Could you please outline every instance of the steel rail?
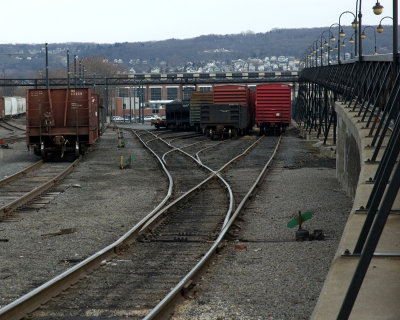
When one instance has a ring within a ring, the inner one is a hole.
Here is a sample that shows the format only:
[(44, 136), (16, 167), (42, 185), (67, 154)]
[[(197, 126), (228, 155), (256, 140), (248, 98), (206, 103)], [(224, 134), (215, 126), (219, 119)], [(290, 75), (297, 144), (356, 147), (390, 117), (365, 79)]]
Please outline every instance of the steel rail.
[[(206, 142), (208, 141), (206, 140), (202, 140), (204, 141), (199, 141), (182, 147), (178, 148), (179, 147), (174, 147), (171, 145), (174, 148), (164, 153), (162, 159), (164, 162), (165, 163), (166, 163), (165, 158), (168, 154), (174, 152), (179, 151), (179, 149), (184, 149), (189, 148), (196, 145)], [(170, 142), (171, 144), (171, 141)]]
[(33, 199), (46, 191), (52, 187), (65, 177), (79, 162), (80, 159), (78, 158), (59, 174), (47, 182), (37, 187), (31, 191), (25, 194), (21, 197), (11, 202), (0, 208), (0, 214), (6, 214), (27, 203)]
[(3, 138), (5, 142), (5, 143), (9, 143), (12, 144), (18, 141), (22, 141), (26, 140), (26, 136), (11, 136)]
[(43, 160), (40, 160), (30, 166), (12, 175), (4, 178), (0, 180), (0, 186), (13, 181), (17, 179), (21, 176), (25, 175), (41, 166), (43, 164)]
[[(156, 214), (144, 225), (140, 231), (143, 232), (154, 224), (159, 217), (163, 214), (169, 209), (187, 197), (195, 191), (205, 184), (210, 180), (217, 177), (224, 183), (228, 191), (230, 200), (229, 207), (227, 212), (226, 217), (230, 216), (233, 210), (234, 206), (234, 198), (233, 193), (228, 183), (218, 174), (214, 170), (203, 164), (197, 159), (188, 153), (182, 150), (182, 148), (178, 148), (171, 145), (170, 143), (159, 137), (156, 138), (149, 141), (159, 140), (165, 143), (169, 146), (173, 148), (173, 149), (163, 154), (163, 158), (162, 159), (165, 164), (165, 156), (172, 151), (176, 150), (184, 154), (190, 158), (196, 163), (207, 170), (211, 172), (210, 176), (183, 194), (165, 207)], [(149, 131), (151, 135), (158, 136), (153, 133)]]
[(222, 141), (214, 145), (210, 146), (198, 151), (196, 154), (196, 158), (200, 161), (199, 154), (211, 148), (213, 148), (224, 142), (225, 141)]
[[(10, 131), (14, 131), (15, 130), (11, 129), (5, 127), (8, 126), (16, 129), (22, 131), (26, 131), (26, 129), (21, 128), (15, 125), (11, 124), (4, 120), (3, 120), (1, 121), (0, 122), (0, 126)], [(3, 125), (5, 124), (6, 126)]]
[[(138, 235), (142, 228), (166, 202), (170, 195), (168, 194), (162, 202), (125, 234), (113, 243), (87, 258), (73, 267), (69, 269), (19, 298), (4, 307), (0, 311), (0, 318), (4, 317), (9, 320), (20, 319), (40, 306), (61, 292), (69, 287), (80, 279), (82, 275), (94, 269), (100, 265), (101, 261), (114, 254), (118, 247), (128, 240), (132, 239)], [(169, 193), (172, 193), (172, 178), (160, 158), (149, 148), (152, 153), (159, 161), (164, 170), (168, 176), (170, 181)], [(145, 143), (134, 130), (135, 134), (143, 144), (148, 148)], [(215, 177), (214, 173), (208, 177), (206, 181)], [(188, 192), (181, 196), (182, 199), (190, 194)]]
[[(256, 140), (256, 141), (240, 154), (232, 159), (224, 165), (219, 169), (213, 172), (226, 184), (227, 184), (220, 174), (221, 170), (222, 171), (229, 166), (234, 162), (241, 157), (245, 155), (252, 149), (262, 140), (264, 136), (261, 136), (260, 138)], [(223, 227), (228, 223), (230, 216), (231, 215), (226, 215), (223, 225)], [(199, 159), (198, 154), (197, 152), (196, 156), (200, 163), (202, 163), (200, 157)], [(230, 190), (231, 190), (230, 186), (229, 189)]]
[(161, 315), (163, 311), (169, 308), (169, 304), (174, 300), (188, 282), (197, 274), (213, 255), (216, 252), (217, 248), (227, 232), (240, 212), (247, 201), (258, 185), (261, 180), (264, 176), (268, 167), (275, 156), (281, 141), (281, 137), (280, 137), (275, 148), (273, 153), (268, 161), (263, 168), (261, 172), (248, 192), (245, 197), (244, 197), (228, 222), (222, 229), (220, 234), (208, 251), (200, 260), (196, 265), (169, 293), (143, 320), (147, 320), (154, 319), (158, 316)]
[[(157, 158), (169, 179), (169, 190), (167, 196), (147, 215), (125, 234), (113, 243), (87, 258), (78, 264), (24, 295), (11, 303), (0, 309), (0, 318), (10, 319), (8, 320), (20, 319), (28, 313), (33, 311), (46, 302), (76, 282), (81, 278), (81, 275), (99, 266), (104, 259), (113, 254), (118, 247), (126, 241), (138, 235), (139, 230), (144, 223), (165, 204), (172, 193), (173, 180), (171, 176), (159, 157), (155, 153), (150, 150), (155, 157)], [(138, 134), (134, 131), (135, 134), (144, 145), (145, 145), (144, 141), (140, 138)]]

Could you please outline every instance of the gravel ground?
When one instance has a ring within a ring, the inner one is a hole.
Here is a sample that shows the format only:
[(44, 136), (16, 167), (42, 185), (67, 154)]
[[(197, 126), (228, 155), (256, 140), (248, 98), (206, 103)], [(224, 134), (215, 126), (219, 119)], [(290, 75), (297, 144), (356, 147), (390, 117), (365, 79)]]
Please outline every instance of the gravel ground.
[[(31, 152), (27, 150), (26, 141), (21, 141), (11, 144), (9, 144), (9, 148), (7, 149), (0, 148), (0, 179), (4, 178), (5, 176), (9, 176), (23, 169), (41, 159), (37, 156), (36, 156)], [(9, 120), (7, 122), (13, 125), (23, 128), (25, 118), (17, 118), (19, 119)], [(0, 127), (0, 138), (6, 138), (6, 137), (14, 134), (10, 131)], [(15, 134), (20, 135), (23, 131), (16, 130)]]
[[(237, 240), (225, 241), (225, 248), (217, 255), (207, 271), (201, 278), (191, 295), (182, 305), (176, 307), (173, 319), (309, 319), (318, 297), (341, 236), (352, 202), (341, 189), (335, 177), (335, 159), (324, 158), (313, 145), (317, 141), (308, 141), (297, 138), (297, 131), (291, 128), (284, 137), (277, 157), (253, 200), (246, 209), (236, 227)], [(286, 224), (300, 211), (313, 211), (314, 217), (304, 223), (303, 228), (312, 232), (316, 229), (322, 229), (326, 237), (326, 241), (315, 241), (295, 242), (295, 229), (287, 229)], [(245, 245), (244, 250), (234, 249), (238, 242)]]
[[(335, 177), (335, 160), (324, 158), (314, 146), (315, 142), (297, 138), (295, 129), (290, 129), (284, 138), (276, 160), (257, 193), (237, 223), (235, 232), (237, 239), (225, 241), (225, 247), (216, 257), (185, 303), (177, 307), (173, 319), (309, 319), (338, 244), (352, 202), (341, 189)], [(154, 183), (153, 176), (159, 176), (159, 168), (155, 160), (140, 144), (136, 139), (129, 139), (125, 149), (117, 149), (116, 133), (109, 130), (103, 136), (92, 152), (85, 157), (78, 167), (59, 188), (64, 191), (43, 209), (20, 214), (24, 220), (14, 223), (0, 223), (0, 238), (9, 240), (0, 242), (0, 307), (44, 282), (112, 242), (139, 221), (165, 194), (166, 178)], [(303, 225), (307, 230), (322, 229), (326, 236), (326, 241), (294, 242), (295, 230), (286, 228), (287, 222), (297, 214), (298, 210), (314, 212), (314, 217)], [(5, 157), (1, 158), (0, 177), (18, 169), (18, 162), (29, 161), (28, 155), (36, 160), (36, 156), (15, 148)], [(118, 170), (120, 154), (126, 156), (135, 155), (133, 169)], [(56, 236), (43, 236), (69, 228), (73, 233)], [(237, 242), (244, 243), (246, 250), (234, 249)], [(150, 125), (134, 125), (138, 128), (148, 129)], [(79, 205), (82, 201), (88, 205)]]
[[(12, 301), (113, 242), (132, 227), (166, 195), (167, 181), (164, 177), (154, 183), (154, 171), (160, 177), (157, 161), (142, 146), (136, 138), (127, 138), (127, 146), (123, 149), (118, 149), (116, 132), (108, 130), (100, 139), (92, 152), (85, 156), (78, 166), (57, 189), (64, 191), (44, 208), (38, 211), (23, 212), (18, 214), (22, 220), (18, 222), (0, 223), (0, 284), (0, 308)], [(119, 170), (120, 155), (134, 156), (133, 168), (125, 170)], [(69, 229), (71, 233), (56, 235), (62, 229)]]

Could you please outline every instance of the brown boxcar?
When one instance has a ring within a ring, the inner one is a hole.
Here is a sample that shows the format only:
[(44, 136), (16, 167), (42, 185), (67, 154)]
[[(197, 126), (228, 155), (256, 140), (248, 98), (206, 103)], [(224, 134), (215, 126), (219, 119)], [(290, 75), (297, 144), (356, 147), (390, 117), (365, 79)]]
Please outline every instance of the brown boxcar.
[(291, 90), (290, 86), (281, 84), (262, 84), (256, 86), (256, 102), (255, 121), (261, 132), (264, 133), (270, 130), (284, 130), (291, 122)]
[(90, 89), (86, 88), (78, 89), (29, 89), (26, 93), (26, 116), (27, 142), (28, 148), (32, 148), (36, 154), (46, 158), (49, 153), (60, 153), (61, 157), (67, 152), (73, 152), (76, 156), (85, 152), (87, 148), (95, 142), (98, 137), (98, 96), (92, 93)]
[(0, 119), (4, 119), (5, 117), (5, 106), (4, 97), (0, 97)]

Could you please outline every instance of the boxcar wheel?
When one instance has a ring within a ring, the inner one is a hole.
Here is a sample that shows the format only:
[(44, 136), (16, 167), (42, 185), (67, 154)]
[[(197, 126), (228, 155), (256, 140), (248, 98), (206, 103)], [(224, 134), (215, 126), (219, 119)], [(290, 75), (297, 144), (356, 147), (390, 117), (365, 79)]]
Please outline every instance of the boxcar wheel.
[(75, 147), (75, 157), (78, 158), (80, 154), (80, 147), (79, 142), (76, 142)]
[(232, 133), (233, 137), (237, 137), (238, 136), (238, 132), (236, 128), (235, 127), (232, 131)]

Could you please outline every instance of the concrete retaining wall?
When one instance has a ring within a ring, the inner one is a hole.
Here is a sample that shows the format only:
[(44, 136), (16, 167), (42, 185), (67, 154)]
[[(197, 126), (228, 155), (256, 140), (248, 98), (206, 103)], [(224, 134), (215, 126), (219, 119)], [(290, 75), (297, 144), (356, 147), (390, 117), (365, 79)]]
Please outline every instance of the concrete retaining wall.
[(337, 117), (337, 135), (336, 158), (336, 173), (339, 181), (346, 193), (354, 199), (356, 192), (361, 168), (360, 164), (362, 161), (359, 150), (361, 147), (361, 141), (358, 132), (354, 132), (356, 128), (354, 125), (344, 112), (342, 106), (336, 107)]
[[(345, 104), (337, 103), (335, 107), (338, 118), (337, 161), (337, 176), (344, 189), (354, 198), (353, 207), (344, 230), (342, 237), (311, 319), (336, 320), (339, 311), (358, 262), (358, 257), (342, 255), (347, 249), (351, 253), (356, 243), (366, 216), (366, 211), (357, 211), (366, 205), (373, 186), (367, 181), (374, 177), (378, 164), (367, 161), (372, 157), (374, 149), (369, 147), (373, 139), (369, 135), (369, 129), (364, 128), (365, 123), (360, 122), (357, 113), (346, 107)], [(400, 281), (398, 275), (400, 268), (400, 259), (373, 257), (350, 317), (351, 320), (362, 319), (368, 320), (383, 319), (398, 319), (400, 310), (398, 300), (400, 293)], [(400, 252), (400, 214), (391, 214), (388, 220), (375, 252), (383, 253), (388, 252)], [(384, 146), (377, 159), (379, 162), (384, 151)], [(396, 209), (400, 204), (399, 198), (395, 204)], [(382, 145), (387, 146), (388, 136)]]

